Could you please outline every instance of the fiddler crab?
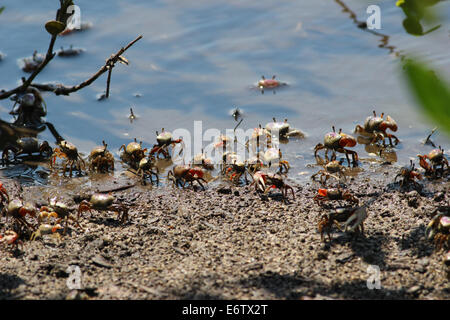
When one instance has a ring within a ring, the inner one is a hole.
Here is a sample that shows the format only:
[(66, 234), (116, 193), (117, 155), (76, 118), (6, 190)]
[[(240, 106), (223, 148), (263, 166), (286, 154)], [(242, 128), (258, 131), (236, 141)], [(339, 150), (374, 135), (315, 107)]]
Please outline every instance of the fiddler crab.
[(29, 73), (33, 72), (41, 65), (45, 58), (45, 56), (41, 54), (37, 54), (39, 53), (36, 51), (34, 51), (32, 57), (22, 59), (23, 65), (22, 70), (25, 72)]
[(248, 184), (246, 163), (235, 153), (225, 153), (223, 156), (223, 164), (222, 175), (230, 175), (230, 180), (236, 183), (238, 183), (243, 174), (246, 182), (244, 183)]
[(203, 168), (207, 170), (214, 170), (215, 167), (212, 159), (207, 157), (202, 148), (202, 152), (194, 156), (193, 161), (193, 162), (195, 165), (199, 165)]
[(79, 204), (77, 220), (83, 213), (87, 211), (92, 212), (92, 210), (103, 211), (115, 211), (118, 215), (118, 220), (122, 223), (126, 222), (128, 218), (128, 207), (122, 204), (114, 203), (115, 199), (113, 195), (109, 194), (99, 193), (95, 193), (91, 196), (90, 201), (84, 200)]
[(1, 234), (0, 237), (0, 242), (1, 244), (5, 243), (6, 245), (10, 245), (16, 248), (17, 248), (19, 244), (22, 244), (21, 240), (18, 240), (19, 236), (15, 231), (11, 230), (6, 230), (3, 236)]
[(396, 132), (398, 128), (397, 123), (389, 115), (384, 118), (384, 113), (382, 113), (380, 117), (377, 117), (375, 111), (373, 111), (373, 115), (366, 118), (364, 125), (364, 127), (357, 125), (355, 129), (355, 133), (358, 133), (371, 138), (370, 144), (376, 143), (381, 140), (384, 146), (386, 146), (385, 139), (388, 138), (391, 147), (393, 146), (392, 139), (395, 139), (395, 145), (398, 145), (399, 139), (394, 135), (386, 132), (387, 128), (395, 132)]
[(67, 159), (63, 163), (63, 174), (64, 176), (67, 170), (67, 166), (69, 165), (69, 176), (72, 177), (72, 173), (74, 166), (77, 170), (80, 176), (82, 172), (82, 167), (85, 168), (85, 163), (84, 161), (78, 152), (76, 146), (66, 140), (62, 140), (57, 143), (58, 147), (53, 150), (54, 152), (52, 156), (51, 164), (52, 168), (56, 161), (56, 158), (63, 158)]
[[(327, 163), (324, 167), (324, 169), (319, 170), (319, 171), (311, 176), (311, 179), (314, 180), (316, 176), (320, 174), (320, 181), (322, 185), (325, 185), (329, 177), (332, 177), (339, 181), (342, 176), (346, 182), (345, 172), (345, 168), (346, 167), (342, 166), (342, 161), (334, 160)], [(338, 175), (340, 176), (336, 176), (336, 172)]]
[(394, 178), (394, 182), (396, 182), (399, 177), (400, 177), (404, 178), (400, 181), (400, 186), (402, 187), (411, 183), (413, 183), (416, 187), (420, 185), (414, 180), (416, 179), (420, 180), (422, 179), (422, 175), (415, 169), (415, 165), (411, 159), (410, 161), (410, 167), (402, 167), (399, 172)]
[(261, 159), (260, 153), (257, 153), (256, 156), (254, 156), (250, 157), (247, 161), (247, 168), (249, 172), (250, 173), (252, 174), (262, 169), (265, 165), (263, 161)]
[(40, 156), (44, 156), (44, 155), (48, 157), (52, 155), (53, 151), (48, 142), (46, 140), (40, 144), (37, 138), (33, 137), (23, 137), (16, 140), (16, 145), (8, 144), (4, 149), (2, 155), (2, 161), (4, 166), (10, 163), (10, 154), (12, 153), (15, 162), (18, 156), (26, 154), (30, 156), (34, 153), (39, 153)]
[(66, 49), (65, 50), (62, 46), (61, 49), (58, 53), (58, 56), (65, 57), (76, 56), (80, 54), (85, 50), (81, 49), (74, 49), (72, 44), (71, 46), (70, 44), (70, 48)]
[(318, 190), (318, 194), (312, 199), (318, 203), (316, 204), (322, 204), (324, 200), (325, 201), (334, 200), (346, 200), (353, 203), (358, 204), (359, 200), (347, 190), (344, 191), (340, 188), (332, 188), (328, 189), (320, 189)]
[(137, 174), (141, 176), (141, 182), (144, 186), (146, 183), (146, 177), (150, 178), (150, 182), (153, 183), (152, 175), (156, 178), (156, 184), (159, 184), (159, 180), (158, 169), (156, 165), (155, 164), (156, 160), (153, 156), (149, 155), (148, 157), (145, 157), (141, 159), (139, 163), (139, 167), (137, 171)]
[(267, 194), (271, 189), (277, 189), (281, 190), (283, 200), (287, 201), (288, 190), (292, 191), (293, 198), (295, 201), (295, 193), (292, 187), (284, 182), (284, 179), (282, 175), (274, 173), (270, 173), (261, 171), (256, 171), (253, 175), (253, 181), (251, 185), (255, 184), (255, 188), (256, 192), (263, 192), (263, 194)]
[(214, 144), (214, 148), (218, 149), (222, 148), (223, 152), (225, 153), (227, 149), (233, 142), (233, 138), (229, 137), (231, 136), (224, 135), (220, 135), (217, 139), (216, 143)]
[(268, 167), (270, 168), (273, 161), (278, 161), (279, 168), (277, 172), (280, 173), (286, 173), (288, 172), (290, 168), (290, 164), (287, 160), (283, 160), (282, 155), (281, 149), (273, 148), (268, 148), (265, 152), (263, 158), (264, 156), (264, 160), (268, 163)]
[(137, 170), (139, 168), (139, 164), (141, 160), (145, 157), (145, 153), (147, 150), (146, 148), (142, 148), (142, 141), (138, 143), (135, 137), (134, 142), (131, 142), (127, 145), (123, 144), (119, 149), (120, 152), (123, 148), (123, 151), (121, 155), (121, 159), (133, 168)]
[(164, 158), (168, 159), (172, 157), (171, 156), (168, 148), (169, 148), (171, 145), (173, 149), (177, 143), (181, 145), (181, 149), (178, 155), (180, 155), (183, 151), (184, 147), (184, 143), (182, 139), (178, 139), (174, 140), (172, 135), (169, 131), (164, 131), (163, 127), (161, 133), (156, 132), (157, 136), (157, 144), (153, 146), (152, 150), (150, 151), (150, 155), (156, 155), (157, 159), (160, 154), (163, 154)]
[(257, 151), (255, 150), (259, 150), (261, 145), (265, 146), (267, 145), (271, 145), (271, 135), (269, 134), (268, 133), (266, 129), (262, 128), (261, 124), (259, 124), (259, 126), (252, 131), (252, 135), (248, 141), (246, 143), (246, 147), (249, 148), (249, 146), (252, 146), (252, 150)]
[(264, 89), (272, 89), (275, 95), (275, 89), (281, 86), (288, 85), (285, 83), (283, 83), (275, 79), (276, 77), (274, 74), (271, 79), (266, 79), (265, 76), (262, 76), (257, 85), (259, 89), (260, 89), (262, 94), (264, 94)]
[(13, 218), (15, 222), (19, 223), (19, 225), (23, 226), (31, 230), (35, 230), (35, 227), (29, 223), (26, 219), (27, 216), (35, 217), (37, 210), (33, 204), (29, 203), (25, 203), (20, 199), (14, 199), (9, 202), (7, 207), (2, 210), (6, 210), (6, 216)]
[(111, 152), (107, 150), (107, 144), (102, 140), (103, 146), (98, 146), (93, 149), (92, 150), (89, 156), (89, 161), (90, 163), (89, 168), (91, 171), (95, 171), (103, 173), (105, 172), (114, 171), (114, 157)]
[(205, 189), (204, 185), (200, 182), (208, 183), (204, 178), (205, 174), (205, 169), (196, 166), (192, 167), (188, 165), (177, 165), (172, 168), (168, 173), (167, 179), (172, 181), (177, 187), (180, 186), (183, 188), (185, 187), (186, 183), (190, 183), (193, 187), (193, 182), (195, 181), (201, 186), (204, 191)]
[(273, 120), (273, 121), (266, 124), (265, 129), (268, 135), (271, 136), (275, 134), (279, 135), (280, 139), (292, 137), (304, 138), (304, 133), (297, 129), (292, 129), (287, 121), (289, 119), (285, 119), (284, 122), (278, 122), (275, 117), (271, 119)]
[(317, 154), (320, 149), (325, 149), (325, 157), (328, 162), (328, 151), (331, 150), (333, 154), (330, 160), (336, 160), (336, 152), (345, 153), (347, 160), (349, 168), (350, 164), (349, 154), (353, 155), (352, 156), (353, 164), (357, 167), (358, 158), (358, 154), (354, 151), (346, 149), (345, 147), (354, 147), (357, 143), (356, 139), (353, 136), (343, 133), (341, 128), (337, 134), (334, 126), (332, 128), (333, 132), (329, 132), (325, 135), (324, 140), (324, 144), (320, 143), (315, 146), (314, 151), (315, 158), (317, 159)]
[(445, 165), (449, 170), (449, 163), (444, 154), (444, 150), (439, 145), (439, 149), (435, 149), (426, 155), (422, 155), (418, 154), (419, 162), (420, 166), (425, 170), (427, 175), (436, 175), (439, 170), (443, 177), (444, 169)]
[[(327, 233), (329, 239), (331, 242), (331, 230), (333, 225), (335, 225), (341, 230), (355, 232), (360, 233), (358, 232), (364, 233), (363, 223), (367, 217), (367, 205), (357, 207), (353, 208), (338, 208), (334, 210), (328, 214), (323, 215), (318, 224), (318, 230), (321, 235), (321, 241), (324, 242), (324, 233)], [(344, 222), (342, 227), (339, 222)]]
[(60, 224), (53, 224), (43, 223), (45, 224), (40, 224), (36, 231), (31, 235), (30, 240), (31, 241), (33, 241), (43, 236), (44, 235), (53, 235), (55, 238), (60, 239), (60, 236), (58, 232), (59, 230), (64, 229)]
[[(63, 219), (65, 222), (64, 227), (63, 234), (65, 234), (67, 230), (69, 220), (74, 221), (76, 225), (79, 229), (83, 230), (79, 223), (77, 219), (70, 215), (73, 209), (68, 206), (64, 201), (59, 200), (55, 197), (56, 198), (49, 199), (48, 205), (41, 207), (38, 217), (39, 223), (44, 222), (47, 226), (49, 223), (49, 219), (52, 218), (56, 219), (56, 225), (52, 225), (55, 229), (52, 230), (57, 230), (61, 229), (59, 226)], [(46, 230), (40, 230), (35, 236), (41, 235), (38, 233)], [(40, 229), (45, 229), (45, 226)]]
[(437, 213), (432, 219), (428, 225), (426, 229), (426, 237), (430, 240), (434, 240), (436, 246), (439, 251), (444, 245), (448, 248), (450, 247), (450, 215), (442, 213)]

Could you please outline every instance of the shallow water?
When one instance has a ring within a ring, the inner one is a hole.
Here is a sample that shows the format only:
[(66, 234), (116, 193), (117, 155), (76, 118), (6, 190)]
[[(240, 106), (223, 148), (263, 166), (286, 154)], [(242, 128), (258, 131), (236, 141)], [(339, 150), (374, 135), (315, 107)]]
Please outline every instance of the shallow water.
[[(400, 59), (386, 47), (391, 45), (398, 54), (414, 53), (432, 64), (443, 75), (450, 79), (450, 52), (449, 39), (450, 1), (445, 1), (435, 6), (443, 17), (441, 28), (423, 37), (408, 35), (402, 27), (403, 12), (389, 1), (380, 1), (383, 35), (387, 35), (388, 44), (382, 45), (383, 38), (358, 28), (343, 9), (341, 1), (194, 1), (125, 1), (115, 0), (106, 2), (76, 1), (81, 10), (81, 20), (92, 22), (92, 29), (58, 38), (55, 48), (73, 46), (87, 50), (79, 56), (70, 58), (56, 57), (35, 81), (41, 83), (55, 81), (70, 85), (82, 82), (97, 70), (111, 54), (141, 34), (143, 38), (125, 53), (130, 65), (117, 65), (112, 74), (111, 98), (102, 102), (95, 99), (106, 89), (106, 73), (90, 86), (67, 97), (44, 93), (48, 109), (47, 121), (53, 123), (64, 138), (74, 143), (84, 155), (88, 155), (91, 148), (105, 140), (118, 160), (118, 148), (136, 138), (143, 141), (145, 148), (155, 144), (155, 132), (163, 127), (171, 131), (182, 127), (194, 133), (194, 121), (202, 121), (203, 134), (208, 128), (233, 129), (237, 123), (230, 114), (236, 106), (245, 113), (240, 128), (247, 129), (270, 122), (273, 116), (280, 120), (288, 118), (292, 127), (299, 128), (307, 134), (306, 139), (292, 141), (282, 145), (283, 156), (291, 163), (290, 180), (305, 181), (317, 170), (312, 149), (334, 125), (349, 133), (375, 110), (391, 115), (398, 123), (399, 129), (396, 134), (402, 141), (396, 150), (397, 166), (403, 166), (418, 153), (426, 153), (432, 148), (421, 143), (435, 125), (423, 116), (406, 87), (400, 71)], [(56, 1), (2, 1), (6, 8), (0, 17), (0, 49), (6, 56), (0, 63), (0, 88), (14, 88), (22, 76), (26, 76), (19, 68), (18, 59), (30, 56), (35, 49), (44, 54), (50, 38), (44, 28), (45, 21), (55, 18)], [(274, 74), (289, 85), (273, 94), (270, 90), (263, 94), (254, 87), (262, 74), (269, 78)], [(367, 1), (344, 1), (362, 22), (366, 20)], [(355, 149), (363, 160), (362, 165), (368, 175), (371, 171), (370, 159), (375, 159), (359, 144)], [(9, 121), (12, 104), (8, 99), (0, 102), (0, 118)], [(38, 170), (27, 175), (38, 184), (45, 184), (48, 179), (42, 166)], [(449, 138), (438, 131), (431, 139), (449, 150)], [(53, 136), (46, 130), (39, 138), (55, 143)], [(19, 169), (2, 170), (4, 175), (17, 176)], [(131, 106), (138, 118), (132, 122), (128, 118)]]

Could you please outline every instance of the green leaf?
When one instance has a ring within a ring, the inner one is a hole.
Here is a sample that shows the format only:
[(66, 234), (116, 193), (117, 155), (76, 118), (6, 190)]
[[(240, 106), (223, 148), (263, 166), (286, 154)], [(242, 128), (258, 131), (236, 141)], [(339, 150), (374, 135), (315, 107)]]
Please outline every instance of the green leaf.
[(3, 6), (4, 7), (0, 7), (0, 15), (2, 13), (5, 7)]
[(425, 112), (442, 130), (447, 132), (450, 136), (450, 87), (448, 83), (434, 71), (432, 70), (423, 63), (413, 59), (408, 59), (405, 64), (404, 68), (408, 84), (419, 105)]

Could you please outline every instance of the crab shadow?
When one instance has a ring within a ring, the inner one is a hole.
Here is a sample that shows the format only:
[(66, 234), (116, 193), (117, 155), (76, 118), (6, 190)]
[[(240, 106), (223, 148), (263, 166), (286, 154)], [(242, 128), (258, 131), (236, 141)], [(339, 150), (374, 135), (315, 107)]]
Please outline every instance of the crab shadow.
[(331, 242), (327, 241), (324, 245), (324, 250), (329, 250), (333, 245), (338, 244), (345, 247), (347, 243), (348, 243), (354, 255), (359, 257), (365, 262), (369, 264), (375, 264), (381, 266), (385, 266), (386, 264), (385, 259), (387, 254), (381, 249), (383, 244), (387, 241), (386, 237), (383, 235), (378, 235), (378, 234), (367, 236), (364, 234), (351, 233), (347, 232), (343, 232), (333, 238)]
[(99, 225), (116, 228), (122, 227), (127, 225), (131, 222), (128, 221), (124, 223), (123, 223), (115, 217), (106, 216), (106, 214), (101, 216), (96, 216), (86, 217), (86, 218), (89, 223), (93, 223)]
[(0, 273), (0, 299), (5, 300), (12, 299), (16, 299), (17, 294), (14, 294), (13, 290), (17, 288), (21, 285), (26, 283), (23, 279), (13, 274), (4, 273)]
[(434, 197), (436, 192), (427, 189), (426, 185), (419, 183), (416, 185), (412, 183), (408, 184), (402, 186), (398, 180), (397, 182), (393, 182), (386, 184), (386, 186), (383, 191), (386, 193), (395, 193), (393, 192), (408, 193), (413, 191), (417, 191), (420, 196), (428, 198), (432, 198)]
[(216, 274), (196, 276), (189, 279), (184, 283), (182, 287), (174, 288), (170, 290), (170, 293), (174, 295), (179, 299), (186, 300), (225, 300), (224, 296), (217, 292), (212, 292), (212, 290), (207, 288), (209, 286), (204, 284), (211, 282), (215, 282), (220, 276)]
[(431, 256), (434, 252), (434, 248), (431, 242), (426, 239), (425, 234), (426, 229), (424, 225), (420, 225), (420, 226), (413, 229), (407, 234), (398, 239), (398, 237), (394, 238), (401, 250), (407, 250), (411, 249), (411, 254), (418, 258), (426, 257), (427, 256)]
[(263, 289), (275, 295), (276, 299), (300, 299), (306, 296), (313, 297), (317, 295), (323, 296), (324, 298), (337, 295), (341, 299), (409, 299), (412, 297), (404, 289), (394, 290), (382, 288), (378, 290), (368, 290), (367, 280), (339, 281), (328, 284), (321, 281), (305, 277), (298, 271), (291, 274), (281, 274), (267, 271), (256, 275), (252, 275), (240, 280), (239, 283), (242, 287), (253, 290), (258, 289)]
[(269, 199), (289, 205), (294, 203), (294, 200), (288, 196), (287, 198), (284, 198), (281, 192), (277, 192), (275, 193), (263, 194), (259, 194), (261, 200), (264, 201), (268, 201)]

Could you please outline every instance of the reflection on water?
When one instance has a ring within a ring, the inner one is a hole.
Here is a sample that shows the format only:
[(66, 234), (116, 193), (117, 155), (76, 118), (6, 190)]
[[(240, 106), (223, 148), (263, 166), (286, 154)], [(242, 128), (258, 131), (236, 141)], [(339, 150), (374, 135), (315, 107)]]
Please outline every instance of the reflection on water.
[[(201, 120), (203, 133), (210, 128), (217, 128), (224, 134), (226, 129), (233, 129), (238, 123), (230, 114), (230, 110), (245, 110), (239, 128), (246, 130), (268, 122), (273, 118), (288, 119), (292, 126), (307, 133), (306, 139), (293, 139), (282, 145), (283, 157), (291, 163), (290, 179), (305, 181), (318, 169), (307, 166), (315, 163), (313, 147), (323, 139), (323, 132), (333, 124), (348, 133), (375, 108), (384, 110), (398, 120), (398, 134), (403, 147), (395, 151), (398, 165), (408, 163), (411, 155), (428, 152), (429, 147), (420, 143), (433, 127), (416, 110), (398, 75), (397, 57), (401, 57), (404, 51), (426, 56), (450, 75), (450, 54), (446, 28), (442, 27), (418, 39), (404, 32), (401, 22), (405, 14), (390, 2), (382, 3), (382, 33), (354, 27), (366, 19), (366, 5), (359, 1), (291, 1), (277, 2), (262, 0), (257, 2), (227, 1), (199, 1), (195, 2), (163, 1), (132, 1), (113, 0), (106, 3), (80, 0), (81, 20), (93, 22), (90, 29), (58, 38), (56, 47), (86, 48), (83, 54), (67, 59), (57, 56), (35, 80), (40, 83), (57, 82), (72, 85), (88, 79), (119, 47), (143, 33), (143, 39), (126, 52), (130, 66), (117, 66), (112, 77), (111, 96), (101, 101), (95, 99), (105, 91), (106, 74), (91, 85), (69, 96), (58, 96), (44, 92), (48, 108), (47, 121), (53, 123), (63, 137), (77, 146), (85, 156), (104, 139), (118, 161), (119, 147), (132, 141), (135, 137), (149, 149), (155, 142), (155, 132), (163, 127), (172, 129), (183, 128), (193, 133), (194, 121)], [(0, 19), (0, 50), (7, 55), (0, 64), (0, 88), (14, 88), (24, 74), (14, 60), (28, 55), (35, 50), (42, 52), (47, 48), (49, 38), (43, 27), (44, 22), (54, 17), (55, 2), (32, 3), (24, 0), (8, 0)], [(261, 94), (259, 89), (249, 90), (263, 74), (277, 76), (289, 85), (273, 94)], [(13, 120), (8, 113), (12, 107), (10, 100), (0, 100), (0, 118), (6, 121)], [(448, 138), (437, 133), (432, 140), (448, 149)], [(47, 129), (39, 136), (40, 140), (48, 140), (54, 148), (55, 138)], [(388, 56), (374, 44), (367, 31), (380, 38), (379, 46), (394, 54)], [(354, 148), (362, 158), (375, 152), (368, 152), (362, 144)], [(435, 4), (442, 11), (449, 11), (450, 2)], [(346, 8), (353, 23), (338, 8)], [(121, 167), (117, 166), (115, 177), (121, 177)], [(448, 25), (450, 15), (441, 24)], [(363, 163), (362, 168), (368, 170), (369, 166)], [(310, 174), (296, 174), (306, 171)], [(204, 141), (204, 146), (212, 142)]]

